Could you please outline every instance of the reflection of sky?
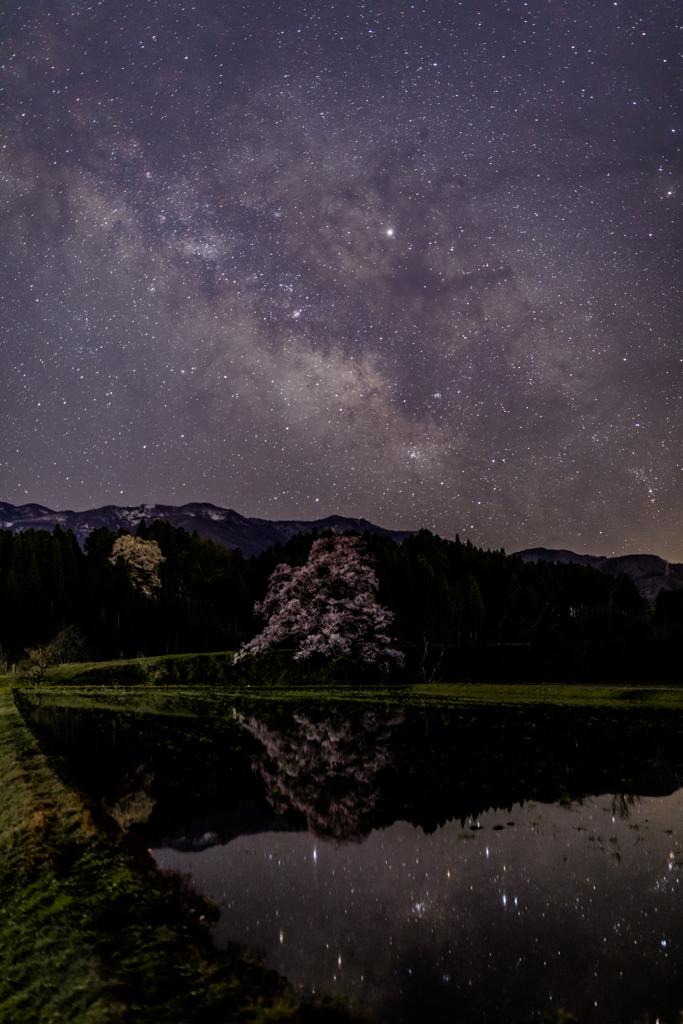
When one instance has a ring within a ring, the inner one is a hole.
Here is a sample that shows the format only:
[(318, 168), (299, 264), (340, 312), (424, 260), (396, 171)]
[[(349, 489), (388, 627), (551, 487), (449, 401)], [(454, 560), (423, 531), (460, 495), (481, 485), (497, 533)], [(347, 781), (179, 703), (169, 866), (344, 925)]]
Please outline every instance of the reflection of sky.
[(679, 874), (683, 790), (665, 798), (639, 798), (627, 811), (609, 796), (591, 798), (582, 806), (528, 804), (508, 811), (491, 811), (480, 818), (478, 831), (452, 821), (430, 836), (403, 821), (373, 833), (361, 844), (332, 844), (307, 833), (260, 833), (192, 854), (159, 848), (153, 852), (159, 866), (190, 874), (195, 887), (224, 908), (215, 933), (219, 944), (233, 940), (264, 950), (266, 964), (282, 972), (303, 992), (330, 990), (360, 1001), (380, 1020), (510, 1020), (561, 1007), (588, 1021), (622, 1021), (649, 1013), (672, 1020), (683, 1007), (683, 897)]

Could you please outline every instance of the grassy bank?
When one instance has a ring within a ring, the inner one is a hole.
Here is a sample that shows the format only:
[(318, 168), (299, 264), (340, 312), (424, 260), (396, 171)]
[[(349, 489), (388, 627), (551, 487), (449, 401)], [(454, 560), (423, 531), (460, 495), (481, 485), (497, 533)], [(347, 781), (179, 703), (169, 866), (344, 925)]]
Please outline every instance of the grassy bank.
[(289, 713), (305, 708), (317, 708), (319, 712), (379, 708), (431, 711), (446, 710), (476, 712), (476, 708), (510, 707), (510, 711), (548, 707), (570, 710), (583, 708), (608, 711), (625, 710), (637, 715), (639, 711), (683, 711), (683, 689), (654, 685), (638, 687), (559, 686), (463, 684), (419, 685), (408, 686), (327, 686), (271, 687), (267, 686), (199, 687), (55, 685), (26, 691), (32, 702), (46, 708), (53, 706), (64, 708), (122, 711), (179, 717), (210, 716), (214, 721), (221, 718), (232, 719), (234, 704), (250, 706), (257, 715), (259, 704), (267, 714), (278, 712)]
[(183, 1022), (341, 1021), (351, 1019), (343, 1008), (297, 1005), (279, 976), (258, 964), (244, 960), (237, 949), (215, 950), (208, 927), (215, 911), (177, 880), (161, 877), (147, 853), (131, 835), (120, 833), (100, 810), (69, 789), (46, 758), (16, 708), (10, 691), (0, 691), (0, 892), (0, 1019), (6, 1024), (37, 1022), (91, 1024)]
[[(340, 662), (331, 666), (322, 661), (295, 662), (290, 651), (280, 651), (234, 664), (234, 652), (198, 653), (57, 665), (40, 674), (0, 674), (0, 687), (15, 687), (156, 688), (273, 688), (280, 692), (296, 693), (302, 688), (313, 688), (331, 696), (336, 690), (357, 691), (360, 699), (374, 699), (380, 692), (392, 699), (429, 701), (472, 700), (591, 702), (608, 703), (614, 700), (643, 700), (677, 704), (679, 691), (683, 696), (683, 661), (676, 659), (676, 671), (658, 672), (657, 660), (644, 658), (649, 671), (621, 672), (619, 667), (629, 653), (617, 645), (608, 645), (595, 651), (573, 648), (566, 654), (584, 667), (563, 675), (553, 667), (562, 654), (562, 649), (529, 651), (528, 645), (484, 645), (436, 649), (424, 663), (418, 649), (407, 649), (407, 668), (393, 671), (388, 676), (376, 668), (360, 668), (351, 663)], [(603, 672), (598, 666), (611, 659), (611, 668)], [(588, 663), (595, 667), (589, 672), (585, 667)]]
[[(0, 675), (0, 687), (35, 686), (45, 687), (69, 685), (106, 686), (224, 686), (245, 685), (289, 686), (304, 681), (309, 685), (347, 684), (357, 680), (359, 672), (353, 664), (338, 664), (332, 668), (323, 662), (295, 662), (290, 651), (279, 651), (258, 659), (249, 659), (233, 665), (234, 652), (199, 653), (57, 665), (47, 669), (42, 674), (32, 673)], [(379, 670), (366, 669), (361, 673), (366, 681), (377, 683), (383, 678)]]
[(0, 687), (71, 685), (153, 685), (160, 682), (169, 685), (190, 683), (196, 685), (205, 684), (212, 685), (225, 682), (230, 674), (233, 656), (232, 652), (216, 652), (209, 654), (187, 654), (66, 664), (50, 667), (40, 676), (36, 674), (11, 674), (0, 675)]

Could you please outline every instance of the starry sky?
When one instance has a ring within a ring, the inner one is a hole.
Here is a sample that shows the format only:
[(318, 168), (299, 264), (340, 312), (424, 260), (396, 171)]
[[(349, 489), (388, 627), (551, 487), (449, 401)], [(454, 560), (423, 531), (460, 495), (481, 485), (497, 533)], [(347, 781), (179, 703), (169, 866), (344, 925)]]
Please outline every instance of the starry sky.
[(683, 9), (675, 0), (228, 0), (23, 0), (0, 11), (0, 311), (2, 500), (78, 510), (110, 503), (209, 501), (263, 518), (316, 518), (335, 513), (364, 517), (389, 528), (428, 528), (505, 550), (541, 545), (605, 554), (646, 551), (683, 562), (683, 301), (681, 296), (683, 169)]

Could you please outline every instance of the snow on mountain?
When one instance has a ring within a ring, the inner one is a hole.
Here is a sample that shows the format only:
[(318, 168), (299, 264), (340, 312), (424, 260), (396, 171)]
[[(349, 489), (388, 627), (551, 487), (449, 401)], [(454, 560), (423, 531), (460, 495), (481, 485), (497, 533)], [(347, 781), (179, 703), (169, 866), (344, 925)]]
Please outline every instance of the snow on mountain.
[(335, 515), (316, 520), (277, 521), (245, 517), (231, 509), (224, 509), (209, 503), (190, 503), (178, 506), (145, 503), (134, 507), (109, 505), (81, 512), (70, 511), (55, 511), (38, 504), (16, 506), (0, 501), (0, 528), (18, 532), (33, 528), (52, 530), (57, 523), (64, 529), (72, 529), (81, 546), (90, 532), (104, 525), (114, 533), (122, 527), (133, 534), (143, 518), (149, 526), (155, 519), (167, 520), (175, 527), (181, 526), (189, 532), (196, 530), (200, 536), (210, 538), (228, 548), (240, 547), (246, 557), (257, 554), (279, 541), (282, 545), (298, 533), (311, 533), (315, 527), (319, 533), (328, 528), (338, 532), (354, 529), (361, 534), (366, 531), (387, 535), (400, 543), (413, 531), (389, 530), (375, 525), (366, 520)]

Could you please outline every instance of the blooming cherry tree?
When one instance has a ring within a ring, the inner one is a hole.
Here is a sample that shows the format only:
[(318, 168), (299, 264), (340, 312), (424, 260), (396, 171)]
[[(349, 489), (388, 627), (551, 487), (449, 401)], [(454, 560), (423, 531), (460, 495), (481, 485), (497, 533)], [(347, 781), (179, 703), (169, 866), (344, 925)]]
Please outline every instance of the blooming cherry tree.
[(150, 599), (161, 586), (161, 582), (159, 578), (159, 567), (165, 560), (156, 541), (146, 540), (128, 535), (123, 535), (115, 539), (110, 560), (114, 566), (120, 559), (125, 565), (134, 588)]
[(359, 538), (337, 536), (315, 540), (306, 564), (298, 569), (280, 563), (271, 574), (265, 599), (255, 604), (254, 612), (267, 618), (266, 625), (261, 634), (242, 646), (235, 660), (270, 650), (286, 640), (293, 640), (299, 645), (294, 659), (304, 659), (318, 653), (333, 659), (348, 658), (368, 664), (404, 664), (404, 654), (391, 648), (388, 632), (394, 614), (374, 600), (379, 585), (370, 560)]

